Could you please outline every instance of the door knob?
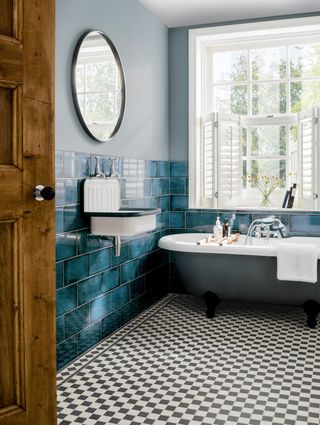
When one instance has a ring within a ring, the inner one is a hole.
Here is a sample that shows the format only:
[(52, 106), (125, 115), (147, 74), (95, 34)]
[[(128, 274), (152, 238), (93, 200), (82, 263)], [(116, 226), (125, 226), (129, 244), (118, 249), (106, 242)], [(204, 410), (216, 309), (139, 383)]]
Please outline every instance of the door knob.
[(33, 193), (35, 200), (39, 201), (48, 200), (52, 200), (55, 196), (55, 189), (50, 186), (37, 185), (33, 190)]

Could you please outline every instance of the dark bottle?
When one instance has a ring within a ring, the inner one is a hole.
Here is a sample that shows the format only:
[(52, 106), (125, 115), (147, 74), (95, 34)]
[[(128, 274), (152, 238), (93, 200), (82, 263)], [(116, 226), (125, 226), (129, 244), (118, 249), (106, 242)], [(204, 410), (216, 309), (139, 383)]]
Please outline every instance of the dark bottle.
[(229, 237), (230, 235), (230, 225), (228, 221), (228, 219), (224, 219), (224, 222), (222, 226), (223, 232), (223, 237)]

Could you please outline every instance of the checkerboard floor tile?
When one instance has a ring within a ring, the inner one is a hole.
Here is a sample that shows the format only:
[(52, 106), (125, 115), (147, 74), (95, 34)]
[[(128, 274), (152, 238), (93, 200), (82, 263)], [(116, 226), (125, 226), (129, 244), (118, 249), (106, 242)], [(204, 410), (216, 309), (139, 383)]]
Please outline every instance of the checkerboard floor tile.
[(320, 328), (310, 329), (305, 326), (305, 316), (301, 308), (260, 306), (223, 303), (218, 307), (215, 318), (207, 319), (204, 313), (205, 307), (202, 300), (186, 295), (170, 295), (104, 341), (58, 375), (58, 416), (60, 425), (78, 424), (93, 425), (113, 424), (128, 425), (148, 424), (165, 425), (177, 424), (204, 425), (320, 425), (320, 348), (319, 344)]

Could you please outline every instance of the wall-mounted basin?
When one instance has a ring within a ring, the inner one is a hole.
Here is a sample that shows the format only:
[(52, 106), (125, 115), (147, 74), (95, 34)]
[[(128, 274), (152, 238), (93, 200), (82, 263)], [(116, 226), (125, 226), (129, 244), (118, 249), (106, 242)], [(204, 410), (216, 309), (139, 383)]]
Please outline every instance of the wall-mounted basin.
[(145, 208), (120, 208), (119, 210), (107, 212), (88, 212), (85, 214), (91, 217), (91, 233), (94, 235), (121, 236), (129, 236), (154, 230), (156, 227), (156, 215), (160, 213), (161, 209)]

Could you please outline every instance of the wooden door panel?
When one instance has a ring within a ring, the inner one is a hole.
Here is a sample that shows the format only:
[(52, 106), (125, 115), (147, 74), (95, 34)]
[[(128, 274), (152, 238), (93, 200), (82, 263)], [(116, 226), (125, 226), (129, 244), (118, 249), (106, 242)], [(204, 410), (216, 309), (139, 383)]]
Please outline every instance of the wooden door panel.
[(13, 36), (14, 32), (14, 15), (13, 17), (14, 11), (13, 4), (13, 0), (1, 0), (0, 3), (0, 8), (1, 12), (0, 17), (0, 34), (3, 34), (9, 36)]
[(3, 222), (0, 225), (0, 270), (2, 271), (0, 289), (0, 344), (1, 348), (0, 365), (0, 408), (7, 407), (16, 408), (24, 403), (24, 369), (23, 371), (24, 362), (22, 357), (24, 336), (23, 331), (23, 307), (22, 290), (19, 284), (22, 280), (20, 263), (21, 265), (21, 222)]
[(3, 272), (1, 277), (2, 283), (0, 286), (0, 337), (1, 345), (0, 368), (1, 372), (0, 377), (0, 408), (10, 406), (16, 403), (15, 372), (16, 370), (14, 362), (15, 342), (15, 316), (14, 307), (17, 303), (14, 294), (14, 284), (9, 285), (3, 284), (6, 282), (14, 283), (14, 264), (15, 260), (12, 243), (14, 236), (13, 224), (3, 222), (0, 226), (0, 268)]
[(55, 254), (54, 201), (38, 202), (33, 199), (33, 188), (38, 184), (54, 186), (54, 59), (54, 0), (0, 0), (0, 188), (0, 425), (56, 425), (55, 356)]
[(0, 51), (1, 55), (0, 68), (0, 82), (4, 81), (13, 86), (15, 86), (22, 82), (23, 69), (22, 66), (23, 54), (23, 50), (22, 43), (16, 39), (2, 35), (0, 35)]

